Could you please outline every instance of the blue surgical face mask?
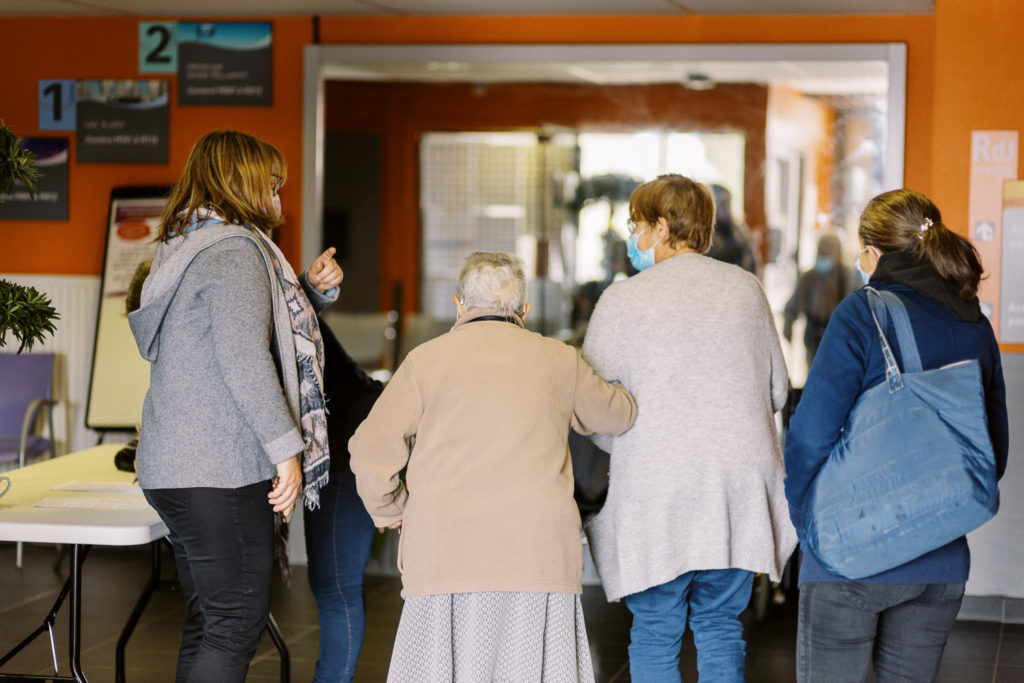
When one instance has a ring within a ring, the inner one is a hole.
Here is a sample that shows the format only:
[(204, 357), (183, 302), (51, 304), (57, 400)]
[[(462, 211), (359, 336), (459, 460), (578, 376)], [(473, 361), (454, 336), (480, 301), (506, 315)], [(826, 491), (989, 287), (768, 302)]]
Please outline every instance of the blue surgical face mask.
[(859, 253), (855, 260), (854, 265), (857, 272), (860, 276), (864, 284), (867, 285), (870, 279), (871, 273), (866, 273), (863, 269), (861, 265), (861, 256)]
[(642, 271), (654, 265), (655, 261), (654, 249), (656, 244), (645, 250), (639, 250), (638, 245), (639, 234), (635, 232), (629, 236), (627, 243), (627, 252), (630, 262), (637, 271)]
[(819, 274), (827, 274), (833, 269), (834, 263), (832, 259), (828, 258), (818, 258), (815, 263), (814, 268)]

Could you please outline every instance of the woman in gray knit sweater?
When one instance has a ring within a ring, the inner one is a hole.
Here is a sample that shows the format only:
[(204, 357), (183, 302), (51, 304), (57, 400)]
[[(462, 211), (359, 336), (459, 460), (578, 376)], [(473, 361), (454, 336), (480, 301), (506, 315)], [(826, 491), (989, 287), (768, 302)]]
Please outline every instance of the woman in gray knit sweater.
[(141, 354), (151, 363), (150, 386), (145, 399), (136, 462), (139, 480), (146, 497), (168, 527), (187, 609), (175, 680), (180, 682), (231, 681), (241, 683), (267, 623), (275, 512), (289, 516), (301, 491), (313, 502), (327, 475), (328, 461), (322, 392), (322, 348), (312, 301), (323, 307), (342, 278), (331, 249), (322, 254), (302, 277), (297, 277), (267, 233), (283, 222), (278, 194), (287, 173), (279, 150), (256, 138), (232, 131), (208, 133), (192, 149), (181, 177), (170, 193), (151, 269), (143, 286), (140, 307), (128, 317)]
[(750, 600), (754, 571), (778, 580), (796, 541), (783, 494), (783, 469), (774, 416), (787, 400), (788, 376), (771, 310), (758, 279), (740, 268), (706, 257), (714, 224), (714, 200), (705, 186), (678, 175), (664, 175), (637, 188), (630, 199), (631, 235), (627, 245), (634, 267), (643, 272), (609, 287), (601, 296), (591, 319), (581, 353), (602, 377), (616, 377), (636, 398), (639, 413), (634, 428), (617, 437), (593, 438), (612, 457), (606, 505), (586, 530), (608, 600), (624, 599), (634, 616), (629, 651), (632, 680), (648, 682), (680, 681), (678, 654), (687, 623), (693, 631), (701, 680), (744, 681), (745, 646), (738, 617)]

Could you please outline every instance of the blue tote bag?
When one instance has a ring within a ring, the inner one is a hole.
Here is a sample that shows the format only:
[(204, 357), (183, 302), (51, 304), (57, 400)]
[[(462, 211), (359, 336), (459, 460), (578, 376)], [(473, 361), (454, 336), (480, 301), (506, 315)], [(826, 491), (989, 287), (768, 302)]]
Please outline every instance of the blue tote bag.
[[(988, 430), (980, 365), (974, 359), (923, 372), (916, 342), (903, 302), (893, 293), (867, 288), (868, 300), (881, 343), (887, 369), (885, 381), (863, 393), (851, 411), (840, 438), (809, 490), (805, 505), (805, 537), (808, 548), (828, 571), (853, 579), (870, 576), (905, 563), (961, 537), (993, 517), (999, 506), (995, 458)], [(887, 316), (892, 317), (904, 366), (901, 373), (884, 332)]]

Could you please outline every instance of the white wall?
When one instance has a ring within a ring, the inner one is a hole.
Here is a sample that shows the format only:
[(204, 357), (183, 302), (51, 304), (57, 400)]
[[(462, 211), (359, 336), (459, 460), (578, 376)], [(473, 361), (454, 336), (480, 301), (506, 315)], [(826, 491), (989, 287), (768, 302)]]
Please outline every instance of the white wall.
[(1000, 483), (1000, 509), (996, 517), (968, 536), (972, 558), (971, 573), (967, 588), (967, 595), (988, 596), (996, 595), (1024, 599), (1024, 502), (1024, 460), (1021, 456), (1021, 450), (1024, 446), (1024, 354), (1004, 354), (1002, 360), (1007, 392), (1010, 433), (1010, 449), (1007, 469)]

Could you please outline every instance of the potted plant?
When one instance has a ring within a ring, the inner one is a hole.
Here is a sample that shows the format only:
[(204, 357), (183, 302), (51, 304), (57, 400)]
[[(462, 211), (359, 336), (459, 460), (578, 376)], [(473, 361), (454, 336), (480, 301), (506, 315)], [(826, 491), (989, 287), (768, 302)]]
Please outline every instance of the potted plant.
[[(8, 331), (18, 342), (18, 352), (32, 348), (33, 344), (43, 341), (45, 335), (54, 333), (54, 321), (59, 318), (48, 297), (34, 288), (0, 279), (0, 347), (6, 346)], [(41, 174), (34, 165), (35, 156), (21, 145), (21, 139), (0, 119), (0, 196), (10, 193), (16, 183), (21, 182), (33, 197), (37, 181)]]

